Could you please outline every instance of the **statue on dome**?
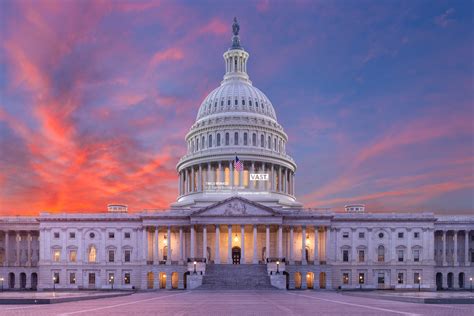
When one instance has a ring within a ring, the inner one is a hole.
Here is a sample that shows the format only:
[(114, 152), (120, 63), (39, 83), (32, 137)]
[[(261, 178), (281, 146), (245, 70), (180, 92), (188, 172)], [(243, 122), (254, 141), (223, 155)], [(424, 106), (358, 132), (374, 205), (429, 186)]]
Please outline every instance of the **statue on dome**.
[(239, 23), (238, 25), (237, 19), (235, 16), (233, 21), (234, 21), (232, 26), (233, 34), (234, 36), (238, 36), (240, 28)]

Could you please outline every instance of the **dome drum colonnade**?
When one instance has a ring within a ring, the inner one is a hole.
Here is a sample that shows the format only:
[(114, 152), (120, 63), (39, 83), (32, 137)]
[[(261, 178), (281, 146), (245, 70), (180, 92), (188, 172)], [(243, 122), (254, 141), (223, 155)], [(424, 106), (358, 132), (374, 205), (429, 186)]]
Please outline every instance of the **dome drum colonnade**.
[[(224, 55), (226, 72), (220, 86), (212, 91), (204, 100), (199, 109), (196, 121), (186, 136), (187, 154), (176, 164), (179, 175), (179, 196), (176, 204), (184, 206), (192, 204), (198, 200), (204, 200), (214, 193), (218, 193), (221, 199), (225, 194), (250, 193), (250, 199), (262, 199), (262, 195), (254, 194), (252, 198), (252, 193), (266, 193), (286, 205), (297, 205), (295, 197), (295, 179), (296, 163), (286, 152), (286, 144), (288, 137), (277, 120), (273, 106), (265, 94), (251, 84), (247, 71), (247, 63), (249, 55), (240, 45), (238, 30), (234, 29), (233, 46)], [(252, 173), (268, 174), (268, 181), (254, 181), (249, 178)], [(234, 160), (237, 155), (243, 165), (243, 171), (234, 170)]]

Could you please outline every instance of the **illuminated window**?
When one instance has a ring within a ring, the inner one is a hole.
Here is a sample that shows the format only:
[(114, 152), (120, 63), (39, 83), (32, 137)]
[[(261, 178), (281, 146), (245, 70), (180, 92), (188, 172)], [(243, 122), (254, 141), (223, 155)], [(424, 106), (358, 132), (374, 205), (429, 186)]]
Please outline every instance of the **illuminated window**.
[(225, 185), (230, 185), (230, 170), (227, 166), (224, 170), (224, 179)]
[(245, 188), (249, 187), (249, 172), (248, 170), (244, 170), (243, 173), (243, 185)]
[(69, 261), (72, 262), (76, 262), (77, 255), (77, 251), (75, 250), (70, 250), (69, 255)]
[(124, 276), (124, 284), (130, 284), (131, 282), (130, 277), (130, 273), (125, 273)]
[(60, 261), (61, 251), (57, 249), (55, 251), (54, 249), (53, 256), (53, 261), (58, 262)]
[(234, 186), (239, 186), (239, 173), (238, 171), (234, 169), (233, 171), (234, 173)]
[(349, 284), (349, 273), (343, 273), (343, 278), (342, 278), (343, 280), (343, 284)]
[(95, 246), (91, 246), (89, 250), (88, 259), (89, 262), (96, 262), (96, 250)]

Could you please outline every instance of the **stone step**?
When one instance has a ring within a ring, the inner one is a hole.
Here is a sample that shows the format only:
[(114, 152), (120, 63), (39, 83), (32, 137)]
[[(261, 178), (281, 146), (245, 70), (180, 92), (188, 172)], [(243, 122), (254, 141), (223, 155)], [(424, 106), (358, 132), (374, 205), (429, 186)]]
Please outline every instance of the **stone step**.
[(211, 264), (206, 266), (206, 273), (203, 278), (202, 286), (198, 289), (274, 289), (271, 285), (269, 276), (267, 274), (267, 270), (266, 265), (246, 264), (239, 265), (223, 264)]

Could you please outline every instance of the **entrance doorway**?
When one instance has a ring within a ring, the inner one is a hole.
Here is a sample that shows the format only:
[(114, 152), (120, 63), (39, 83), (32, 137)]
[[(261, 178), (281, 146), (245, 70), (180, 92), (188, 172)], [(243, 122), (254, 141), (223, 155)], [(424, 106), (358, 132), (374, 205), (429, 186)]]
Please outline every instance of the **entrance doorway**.
[(20, 273), (20, 287), (21, 289), (25, 289), (26, 287), (26, 273)]
[(436, 275), (436, 284), (437, 290), (442, 290), (442, 273), (438, 272)]
[(88, 278), (88, 284), (89, 288), (95, 288), (96, 277), (95, 273), (89, 273)]
[(232, 258), (233, 264), (240, 264), (241, 254), (241, 248), (236, 246), (232, 248)]

